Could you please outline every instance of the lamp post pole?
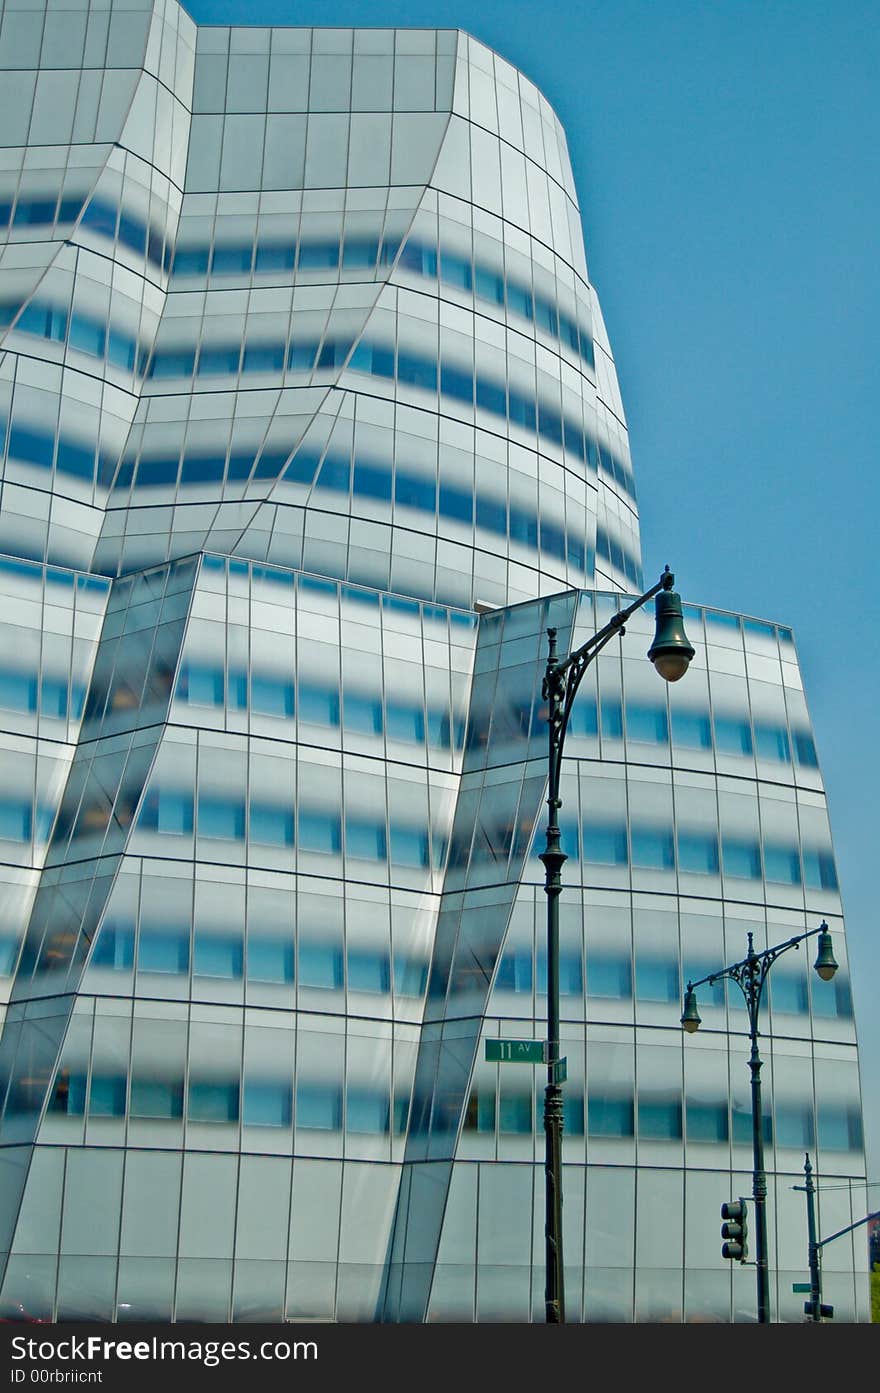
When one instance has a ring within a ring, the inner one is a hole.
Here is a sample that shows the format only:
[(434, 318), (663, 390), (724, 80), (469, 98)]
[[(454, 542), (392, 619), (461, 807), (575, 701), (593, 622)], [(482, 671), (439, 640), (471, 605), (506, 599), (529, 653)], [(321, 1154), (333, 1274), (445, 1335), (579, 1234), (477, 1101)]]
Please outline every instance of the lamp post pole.
[(680, 597), (673, 591), (674, 577), (667, 566), (659, 581), (627, 607), (616, 613), (605, 627), (562, 660), (557, 653), (557, 629), (548, 628), (549, 650), (542, 691), (547, 707), (548, 731), (548, 819), (545, 850), (540, 856), (545, 868), (545, 891), (547, 898), (547, 972), (548, 1072), (544, 1100), (545, 1160), (545, 1220), (546, 1266), (545, 1303), (547, 1323), (565, 1323), (562, 1236), (562, 1200), (563, 1062), (560, 1056), (559, 903), (562, 888), (561, 869), (567, 857), (561, 846), (559, 819), (562, 752), (572, 704), (587, 667), (612, 638), (625, 632), (624, 626), (629, 617), (655, 595), (657, 623), (654, 641), (648, 655), (667, 682), (681, 678), (695, 652), (684, 634)]
[(812, 1176), (812, 1169), (809, 1153), (805, 1153), (805, 1190), (807, 1199), (808, 1247), (808, 1261), (810, 1276), (810, 1321), (816, 1322), (820, 1321), (821, 1293), (821, 1277), (817, 1239), (815, 1212), (815, 1187)]
[(764, 1146), (760, 1072), (762, 1065), (757, 1043), (759, 1012), (764, 984), (773, 964), (780, 955), (815, 935), (820, 935), (815, 969), (823, 980), (830, 980), (837, 968), (832, 952), (830, 932), (824, 920), (819, 927), (761, 952), (755, 952), (752, 933), (748, 932), (748, 951), (745, 959), (695, 982), (688, 981), (681, 1023), (686, 1032), (693, 1033), (700, 1025), (695, 992), (697, 986), (727, 978), (736, 982), (744, 996), (749, 1020), (753, 1163), (753, 1194), (756, 1243), (757, 1323), (770, 1323), (769, 1278), (767, 1246), (766, 1211), (767, 1186), (764, 1159)]

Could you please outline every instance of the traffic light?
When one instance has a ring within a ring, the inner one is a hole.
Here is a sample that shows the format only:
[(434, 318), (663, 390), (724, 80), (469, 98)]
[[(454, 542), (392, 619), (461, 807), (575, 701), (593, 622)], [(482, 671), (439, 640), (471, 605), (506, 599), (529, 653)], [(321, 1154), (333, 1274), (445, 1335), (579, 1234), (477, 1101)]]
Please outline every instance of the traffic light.
[[(834, 1314), (834, 1309), (833, 1305), (820, 1304), (818, 1307), (818, 1315), (820, 1319), (832, 1319)], [(814, 1309), (812, 1301), (804, 1302), (804, 1313), (812, 1317), (814, 1315)]]
[(723, 1204), (721, 1208), (721, 1217), (723, 1221), (721, 1228), (721, 1235), (724, 1240), (721, 1251), (723, 1259), (745, 1262), (748, 1254), (747, 1243), (747, 1209), (746, 1200), (740, 1199)]

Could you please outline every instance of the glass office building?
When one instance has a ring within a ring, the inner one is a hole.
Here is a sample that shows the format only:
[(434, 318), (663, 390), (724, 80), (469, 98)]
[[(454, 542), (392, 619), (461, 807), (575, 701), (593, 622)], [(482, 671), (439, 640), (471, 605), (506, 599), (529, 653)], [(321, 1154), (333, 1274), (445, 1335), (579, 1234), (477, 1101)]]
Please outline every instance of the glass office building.
[[(0, 1043), (0, 1314), (60, 1320), (543, 1321), (544, 1196), (541, 1070), (485, 1062), (487, 1038), (542, 1038), (547, 1020), (542, 838), (547, 731), (540, 693), (549, 623), (567, 651), (643, 588), (635, 489), (613, 359), (587, 266), (565, 136), (545, 97), (495, 53), (458, 31), (197, 27), (174, 0), (6, 0), (0, 28), (0, 588), (0, 965), (5, 1015)], [(651, 621), (643, 612), (590, 670), (575, 705), (563, 773), (562, 1020), (567, 1069), (563, 1154), (567, 1318), (571, 1321), (754, 1320), (754, 1271), (720, 1258), (720, 1203), (750, 1190), (751, 1142), (745, 1013), (734, 992), (702, 991), (703, 1031), (686, 1039), (679, 1028), (682, 984), (768, 944), (829, 922), (841, 971), (820, 983), (801, 952), (775, 967), (762, 1020), (773, 1316), (800, 1320), (807, 1252), (801, 1177), (805, 1150), (818, 1170), (823, 1232), (864, 1212), (860, 1087), (842, 918), (825, 801), (791, 630), (776, 624), (686, 605), (696, 656), (686, 681), (668, 690), (645, 660)], [(868, 1319), (867, 1267), (859, 1234), (827, 1249), (823, 1293), (840, 1319)]]

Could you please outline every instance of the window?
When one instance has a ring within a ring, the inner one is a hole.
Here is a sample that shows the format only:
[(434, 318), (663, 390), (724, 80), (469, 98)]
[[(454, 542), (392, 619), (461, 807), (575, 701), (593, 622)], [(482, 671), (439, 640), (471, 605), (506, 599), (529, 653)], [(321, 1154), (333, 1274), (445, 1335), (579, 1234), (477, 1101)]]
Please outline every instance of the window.
[(590, 953), (587, 962), (587, 991), (590, 996), (614, 999), (625, 999), (632, 997), (632, 972), (630, 958), (622, 956), (618, 957), (607, 955)]
[(797, 764), (801, 767), (814, 769), (818, 767), (818, 760), (814, 742), (809, 732), (794, 730), (792, 734)]
[(243, 800), (204, 796), (200, 796), (198, 802), (198, 833), (202, 837), (236, 840), (243, 840), (245, 833), (245, 805)]
[(724, 838), (723, 843), (723, 865), (725, 875), (732, 877), (760, 879), (761, 874), (761, 859), (760, 848), (757, 842), (748, 842)]
[(635, 867), (665, 870), (674, 869), (675, 864), (673, 839), (671, 830), (657, 828), (632, 826), (631, 831), (632, 865)]
[(428, 968), (426, 963), (421, 959), (399, 955), (395, 955), (393, 963), (394, 981), (394, 988), (397, 993), (404, 996), (419, 997), (424, 994), (427, 983)]
[(727, 1109), (724, 1104), (699, 1103), (688, 1100), (686, 1106), (686, 1116), (687, 1138), (689, 1142), (721, 1143), (727, 1141), (729, 1133)]
[(384, 824), (360, 820), (347, 817), (345, 821), (345, 847), (347, 856), (365, 860), (382, 861), (387, 860), (387, 842)]
[(796, 1014), (806, 1013), (809, 1008), (807, 982), (803, 973), (797, 975), (783, 971), (778, 971), (769, 977), (771, 1006), (774, 1011)]
[(252, 248), (249, 244), (245, 245), (214, 246), (211, 262), (211, 271), (215, 274), (230, 274), (246, 272), (250, 270), (252, 255)]
[(595, 699), (590, 698), (587, 694), (580, 694), (572, 705), (567, 734), (577, 736), (596, 736), (598, 732), (598, 711)]
[(269, 938), (249, 933), (247, 939), (247, 975), (249, 980), (257, 982), (278, 983), (292, 983), (294, 979), (294, 953), (293, 942), (277, 938)]
[(387, 954), (360, 950), (350, 950), (347, 957), (348, 975), (348, 985), (350, 990), (378, 993), (386, 993), (390, 991), (390, 964)]
[(130, 1113), (132, 1117), (159, 1119), (181, 1119), (183, 1114), (183, 1082), (134, 1077), (131, 1086)]
[(292, 1091), (289, 1083), (246, 1080), (244, 1087), (242, 1117), (243, 1123), (248, 1126), (290, 1127), (292, 1119)]
[(634, 1135), (634, 1107), (632, 1098), (604, 1096), (591, 1093), (588, 1099), (588, 1130), (590, 1136), (623, 1137), (630, 1137)]
[(250, 841), (257, 844), (279, 846), (294, 846), (294, 818), (293, 809), (282, 806), (253, 802), (250, 806)]
[(105, 922), (98, 935), (92, 954), (91, 963), (95, 966), (123, 970), (131, 968), (133, 963), (134, 949), (134, 925), (117, 922)]
[(382, 465), (372, 464), (356, 461), (354, 466), (353, 487), (355, 495), (386, 501), (390, 501), (392, 494), (392, 478), (391, 469)]
[(299, 812), (298, 831), (298, 844), (301, 850), (322, 853), (338, 853), (341, 849), (341, 824), (339, 815), (301, 808)]
[(241, 978), (243, 971), (243, 943), (240, 935), (217, 935), (196, 932), (194, 936), (193, 951), (193, 971), (195, 975), (229, 979)]
[(833, 857), (830, 850), (820, 850), (812, 848), (803, 848), (804, 878), (806, 885), (811, 888), (832, 891), (836, 891), (839, 887)]
[(168, 789), (154, 788), (146, 796), (138, 824), (143, 828), (166, 834), (190, 834), (193, 829), (193, 797), (190, 791), (183, 792)]
[(19, 801), (3, 799), (0, 803), (0, 839), (19, 842), (26, 842), (31, 839), (32, 831), (32, 811), (30, 803)]
[(89, 1116), (120, 1117), (125, 1116), (126, 1100), (126, 1078), (124, 1074), (103, 1075), (93, 1072), (89, 1092)]
[(664, 706), (633, 706), (627, 701), (627, 737), (631, 740), (639, 740), (651, 745), (664, 745), (670, 737)]
[(853, 1013), (851, 990), (849, 981), (839, 970), (831, 983), (813, 981), (812, 1006), (814, 1017), (827, 1019), (840, 1018), (851, 1018)]
[(5, 936), (0, 936), (0, 976), (12, 976), (15, 970), (21, 941), (16, 937)]
[(496, 305), (503, 306), (505, 299), (505, 289), (503, 277), (484, 266), (476, 265), (474, 269), (474, 291), (478, 297)]
[(299, 683), (298, 704), (299, 717), (301, 721), (328, 726), (338, 726), (340, 719), (340, 707), (338, 691), (334, 688), (316, 686), (305, 683)]
[(820, 1147), (835, 1151), (860, 1150), (863, 1144), (861, 1118), (857, 1108), (840, 1105), (824, 1104), (820, 1102), (818, 1110), (818, 1139)]
[(797, 885), (801, 883), (800, 863), (797, 848), (765, 844), (764, 849), (765, 880), (782, 884)]
[(425, 743), (425, 722), (422, 708), (411, 705), (405, 705), (387, 700), (385, 709), (386, 725), (386, 733), (389, 738), (412, 743)]
[(622, 708), (619, 699), (610, 700), (606, 699), (601, 702), (601, 711), (602, 733), (606, 739), (623, 739), (623, 721)]
[(459, 521), (469, 526), (473, 524), (474, 506), (474, 500), (471, 493), (441, 483), (439, 491), (439, 509), (441, 516)]
[(441, 253), (439, 258), (440, 278), (443, 282), (465, 291), (470, 291), (472, 284), (471, 266), (469, 261), (450, 253)]
[(533, 1129), (533, 1103), (531, 1093), (527, 1094), (501, 1095), (499, 1106), (499, 1129), (500, 1133), (517, 1134), (530, 1134)]
[(532, 989), (532, 954), (527, 950), (506, 951), (498, 967), (495, 984), (498, 989), (518, 993), (530, 993)]
[(719, 864), (717, 839), (713, 836), (696, 832), (678, 831), (678, 855), (680, 871), (695, 874), (713, 874), (718, 872)]
[(753, 749), (751, 732), (748, 722), (740, 718), (726, 717), (715, 715), (714, 722), (716, 747), (719, 752), (734, 755), (750, 755)]
[(676, 744), (684, 748), (695, 749), (710, 749), (712, 744), (711, 729), (708, 714), (673, 709), (671, 718), (673, 739)]
[(301, 986), (325, 989), (337, 989), (343, 987), (343, 961), (341, 949), (329, 944), (313, 943), (299, 943), (299, 982)]
[(426, 830), (392, 823), (390, 830), (390, 860), (399, 866), (418, 867), (425, 867), (429, 866), (429, 844)]
[(496, 1115), (496, 1099), (494, 1091), (484, 1086), (478, 1089), (473, 1087), (469, 1097), (464, 1120), (464, 1130), (482, 1133), (493, 1133), (495, 1129)]
[(368, 734), (382, 734), (382, 709), (381, 702), (378, 698), (347, 691), (344, 698), (344, 724), (348, 729)]
[(339, 1130), (341, 1126), (341, 1098), (339, 1090), (328, 1085), (323, 1085), (300, 1083), (296, 1088), (296, 1122), (298, 1127), (323, 1130)]
[(365, 1089), (349, 1088), (346, 1097), (346, 1126), (348, 1131), (359, 1133), (381, 1134), (390, 1132), (390, 1103), (387, 1095)]
[(638, 999), (656, 1002), (678, 1002), (680, 997), (679, 977), (677, 963), (654, 958), (636, 958), (636, 994)]
[(814, 1125), (812, 1108), (808, 1106), (788, 1104), (777, 1102), (774, 1109), (774, 1119), (775, 1137), (777, 1145), (796, 1149), (801, 1151), (813, 1147), (815, 1143)]
[(638, 1108), (638, 1124), (640, 1137), (644, 1139), (673, 1140), (680, 1138), (682, 1134), (682, 1110), (680, 1101), (664, 1098), (656, 1098), (644, 1095), (639, 1097)]
[(213, 667), (186, 662), (183, 666), (178, 683), (177, 694), (179, 698), (189, 703), (216, 707), (223, 705), (224, 695), (224, 676), (222, 667)]
[(17, 672), (5, 671), (0, 673), (0, 706), (8, 710), (34, 712), (37, 706), (37, 683), (34, 675)]
[(177, 974), (187, 972), (189, 965), (189, 935), (186, 929), (161, 928), (142, 923), (138, 943), (138, 970), (143, 971)]
[(583, 829), (583, 853), (585, 861), (600, 864), (625, 866), (627, 862), (627, 840), (625, 825), (593, 824), (585, 823)]
[(784, 762), (790, 762), (790, 750), (787, 732), (784, 728), (755, 722), (754, 732), (756, 753), (758, 757), (769, 761)]
[(191, 1080), (189, 1086), (188, 1117), (191, 1122), (215, 1122), (220, 1123), (237, 1122), (239, 1113), (239, 1086), (237, 1081)]

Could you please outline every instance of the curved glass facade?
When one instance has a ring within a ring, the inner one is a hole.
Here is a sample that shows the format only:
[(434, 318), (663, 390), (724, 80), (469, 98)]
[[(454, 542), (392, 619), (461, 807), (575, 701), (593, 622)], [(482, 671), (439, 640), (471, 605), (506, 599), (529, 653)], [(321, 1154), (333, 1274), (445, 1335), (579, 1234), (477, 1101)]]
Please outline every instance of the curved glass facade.
[[(635, 489), (613, 360), (587, 267), (564, 133), (542, 94), (498, 56), (459, 31), (197, 28), (174, 0), (4, 8), (0, 36), (0, 377), (2, 654), (0, 665), (0, 969), (5, 1015), (0, 1043), (0, 1314), (71, 1320), (543, 1321), (543, 1142), (540, 1079), (484, 1061), (486, 1038), (541, 1037), (547, 1018), (542, 839), (547, 739), (540, 692), (550, 623), (567, 652), (643, 587)], [(574, 708), (563, 773), (562, 1017), (565, 1055), (564, 1217), (568, 1320), (754, 1320), (754, 1275), (720, 1258), (719, 1204), (750, 1187), (750, 1121), (744, 1009), (720, 988), (701, 994), (701, 1035), (684, 1040), (679, 1025), (682, 984), (744, 955), (747, 931), (762, 947), (829, 921), (841, 970), (827, 985), (794, 953), (773, 971), (762, 1024), (774, 1317), (801, 1318), (790, 1288), (807, 1263), (802, 1198), (791, 1193), (809, 1149), (819, 1176), (823, 1231), (855, 1219), (864, 1167), (857, 1054), (837, 879), (821, 778), (791, 632), (769, 623), (685, 607), (696, 656), (686, 681), (668, 691), (644, 660), (650, 621), (641, 614), (587, 675)], [(822, 1283), (839, 1319), (867, 1319), (867, 1266), (848, 1240), (827, 1251)]]

